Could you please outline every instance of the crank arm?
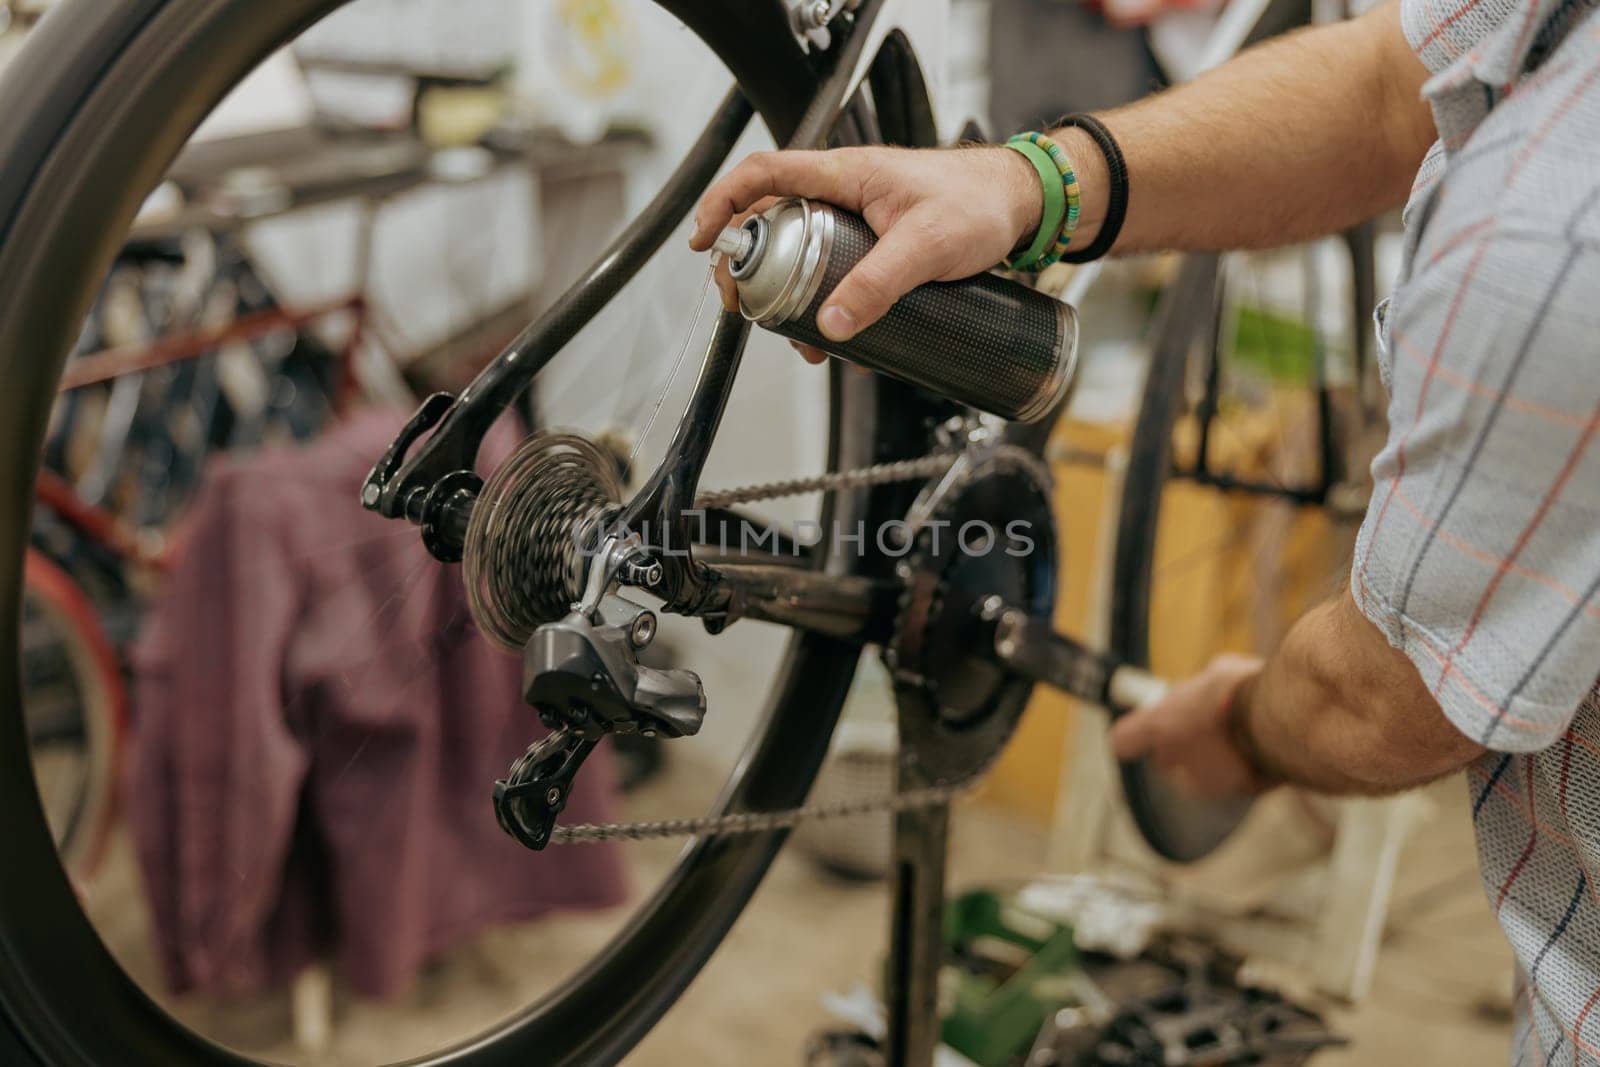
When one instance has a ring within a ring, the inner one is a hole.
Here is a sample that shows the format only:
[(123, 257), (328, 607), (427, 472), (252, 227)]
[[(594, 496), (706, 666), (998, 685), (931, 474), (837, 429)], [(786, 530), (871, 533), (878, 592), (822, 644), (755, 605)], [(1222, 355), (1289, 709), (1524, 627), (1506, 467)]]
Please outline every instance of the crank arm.
[(1097, 652), (1070, 637), (1054, 632), (1049, 622), (1001, 604), (985, 605), (984, 618), (992, 627), (993, 654), (996, 660), (1021, 677), (1051, 686), (1081, 700), (1106, 708), (1115, 718), (1160, 699), (1168, 690), (1168, 682), (1142, 669), (1130, 665), (1107, 653)]

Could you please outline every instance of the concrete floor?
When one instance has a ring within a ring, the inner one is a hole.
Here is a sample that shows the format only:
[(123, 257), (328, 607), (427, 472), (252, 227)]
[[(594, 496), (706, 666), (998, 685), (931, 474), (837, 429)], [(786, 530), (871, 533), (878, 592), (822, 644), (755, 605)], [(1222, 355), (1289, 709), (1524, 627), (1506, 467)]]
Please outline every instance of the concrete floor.
[[(799, 1062), (807, 1035), (828, 1021), (818, 995), (872, 980), (882, 958), (888, 903), (884, 885), (841, 881), (790, 849), (782, 855), (752, 904), (691, 990), (627, 1061), (633, 1067), (745, 1067)], [(1389, 932), (1373, 996), (1356, 1010), (1323, 1007), (1353, 1045), (1315, 1060), (1326, 1067), (1443, 1064), (1472, 1067), (1506, 1063), (1510, 960), (1478, 887), (1462, 789), (1454, 782), (1436, 787), (1441, 812), (1409, 848), (1402, 861)], [(319, 1054), (309, 1054), (293, 1042), (288, 995), (228, 1006), (188, 998), (169, 1005), (181, 1018), (221, 1043), (272, 1061), (319, 1067), (358, 1067), (407, 1058), (459, 1040), (515, 1011), (581, 963), (619, 926), (622, 915), (558, 917), (494, 932), (453, 952), (427, 971), (409, 995), (392, 1003), (372, 1003), (336, 993), (333, 1041)], [(955, 819), (951, 887), (1025, 876), (1041, 870), (1044, 835), (982, 806), (967, 804)], [(120, 842), (94, 895), (91, 910), (112, 948), (134, 975), (153, 989), (154, 971), (130, 853)], [(665, 775), (629, 799), (634, 816), (698, 810), (711, 795), (710, 777), (683, 757)], [(670, 866), (679, 846), (657, 842), (629, 846), (639, 888), (648, 890)]]

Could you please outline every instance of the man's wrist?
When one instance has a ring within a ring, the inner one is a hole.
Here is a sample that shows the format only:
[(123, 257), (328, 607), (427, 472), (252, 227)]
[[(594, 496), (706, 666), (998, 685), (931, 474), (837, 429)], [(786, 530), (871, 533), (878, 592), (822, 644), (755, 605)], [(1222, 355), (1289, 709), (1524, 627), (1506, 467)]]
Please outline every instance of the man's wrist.
[(1264, 790), (1283, 783), (1286, 779), (1276, 768), (1262, 747), (1253, 724), (1253, 715), (1261, 674), (1258, 672), (1244, 680), (1234, 691), (1225, 714), (1228, 737), (1241, 757), (1249, 767), (1259, 789)]
[(1074, 127), (1065, 127), (1048, 132), (1048, 136), (1060, 146), (1072, 166), (1078, 182), (1080, 194), (1080, 215), (1069, 246), (1069, 251), (1077, 251), (1090, 245), (1098, 235), (1107, 210), (1109, 195), (1109, 174), (1106, 162), (1097, 144), (1084, 130)]

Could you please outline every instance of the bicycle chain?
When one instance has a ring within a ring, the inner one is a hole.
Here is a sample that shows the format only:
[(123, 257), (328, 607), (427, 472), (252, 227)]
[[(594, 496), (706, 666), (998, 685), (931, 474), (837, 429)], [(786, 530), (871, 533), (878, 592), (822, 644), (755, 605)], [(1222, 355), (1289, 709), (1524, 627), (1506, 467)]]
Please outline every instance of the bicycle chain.
[[(898, 813), (946, 804), (979, 782), (991, 767), (998, 754), (965, 778), (866, 799), (805, 805), (776, 811), (739, 812), (674, 819), (554, 827), (548, 844), (586, 843), (613, 840), (639, 840), (681, 837), (706, 837), (761, 833), (795, 828), (802, 823), (883, 813)], [(695, 498), (697, 508), (718, 508), (809, 493), (843, 491), (931, 478), (945, 473), (962, 453), (951, 451), (816, 476), (704, 493)]]
[(701, 493), (695, 500), (699, 508), (722, 508), (744, 503), (788, 497), (818, 491), (841, 491), (934, 477), (944, 473), (961, 453), (952, 451), (805, 478), (784, 480), (727, 490)]
[(679, 837), (705, 837), (760, 833), (792, 829), (803, 823), (883, 813), (898, 813), (945, 804), (977, 784), (991, 768), (992, 760), (969, 776), (956, 782), (926, 787), (860, 800), (813, 804), (770, 812), (742, 812), (654, 821), (602, 824), (578, 824), (554, 827), (550, 844), (586, 843), (613, 840), (640, 840)]

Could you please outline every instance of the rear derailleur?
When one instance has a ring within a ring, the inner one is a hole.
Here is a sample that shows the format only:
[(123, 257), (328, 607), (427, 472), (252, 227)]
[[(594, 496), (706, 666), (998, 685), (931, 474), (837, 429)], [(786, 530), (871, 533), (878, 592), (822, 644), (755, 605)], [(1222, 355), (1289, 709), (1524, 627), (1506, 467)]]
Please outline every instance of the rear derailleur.
[(660, 563), (651, 560), (636, 537), (611, 536), (591, 561), (584, 596), (563, 619), (538, 627), (524, 650), (524, 697), (552, 733), (531, 746), (494, 787), (494, 802), (499, 825), (528, 848), (541, 850), (550, 843), (556, 819), (564, 809), (580, 766), (606, 734), (638, 732), (646, 737), (681, 737), (697, 734), (705, 717), (706, 703), (702, 679), (689, 669), (655, 669), (641, 665), (637, 656), (654, 641), (658, 623), (655, 613), (610, 591), (616, 583), (653, 585), (660, 580)]

